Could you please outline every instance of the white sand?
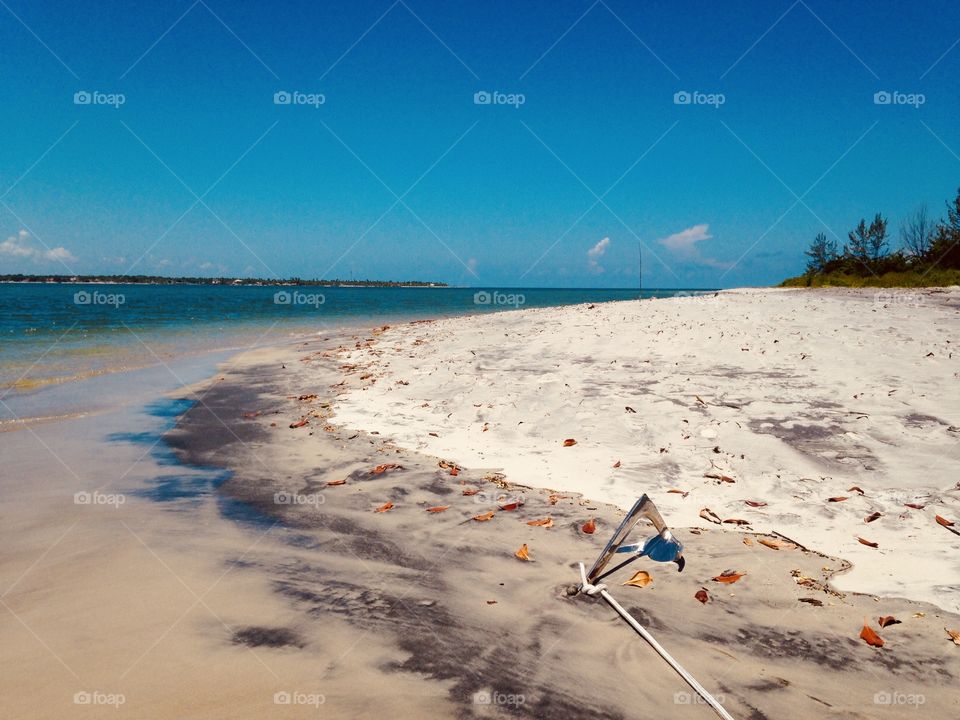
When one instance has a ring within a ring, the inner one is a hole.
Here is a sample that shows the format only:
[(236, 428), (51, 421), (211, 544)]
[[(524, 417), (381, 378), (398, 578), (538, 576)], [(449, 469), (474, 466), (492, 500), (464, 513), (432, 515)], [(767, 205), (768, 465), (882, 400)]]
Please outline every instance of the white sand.
[[(832, 291), (740, 290), (702, 297), (527, 310), (393, 327), (376, 344), (342, 353), (345, 365), (357, 364), (356, 376), (373, 374), (339, 400), (336, 421), (341, 425), (379, 431), (406, 447), (453, 459), (470, 467), (501, 468), (512, 482), (577, 492), (626, 507), (643, 491), (651, 494), (674, 526), (709, 524), (697, 515), (707, 506), (723, 519), (743, 518), (757, 531), (778, 531), (812, 548), (847, 559), (855, 568), (838, 581), (842, 589), (922, 600), (960, 611), (960, 538), (935, 522), (935, 514), (960, 522), (960, 288), (944, 291)], [(730, 476), (734, 484), (704, 477), (708, 472)], [(878, 550), (858, 543), (857, 535), (879, 544)], [(866, 525), (864, 518), (876, 510), (884, 516)], [(766, 508), (747, 507), (745, 500), (767, 502)], [(690, 492), (686, 497), (665, 492), (673, 487)], [(576, 446), (562, 447), (564, 438), (576, 438)], [(926, 505), (922, 510), (907, 509), (905, 502)]]

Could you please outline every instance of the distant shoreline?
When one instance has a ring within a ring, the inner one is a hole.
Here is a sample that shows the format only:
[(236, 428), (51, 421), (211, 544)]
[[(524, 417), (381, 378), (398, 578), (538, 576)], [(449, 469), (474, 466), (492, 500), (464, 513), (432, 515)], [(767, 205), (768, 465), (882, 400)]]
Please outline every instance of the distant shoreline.
[(306, 280), (295, 278), (276, 280), (257, 278), (211, 278), (144, 276), (78, 275), (73, 276), (8, 274), (0, 276), (0, 284), (62, 284), (66, 285), (87, 284), (122, 285), (182, 285), (211, 286), (311, 286), (334, 287), (407, 287), (440, 288), (449, 287), (445, 282), (417, 281), (353, 280)]

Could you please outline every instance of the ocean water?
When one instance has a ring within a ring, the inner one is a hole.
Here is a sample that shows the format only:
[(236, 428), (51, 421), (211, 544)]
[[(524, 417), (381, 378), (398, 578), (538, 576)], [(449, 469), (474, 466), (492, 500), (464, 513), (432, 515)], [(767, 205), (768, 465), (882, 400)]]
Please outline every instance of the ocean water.
[(304, 335), (328, 334), (352, 327), (360, 328), (400, 321), (547, 306), (671, 296), (696, 291), (619, 289), (459, 288), (256, 286), (25, 284), (0, 284), (0, 399), (28, 395), (46, 388), (125, 371), (168, 365), (189, 358), (210, 357), (212, 362), (238, 350), (285, 341)]

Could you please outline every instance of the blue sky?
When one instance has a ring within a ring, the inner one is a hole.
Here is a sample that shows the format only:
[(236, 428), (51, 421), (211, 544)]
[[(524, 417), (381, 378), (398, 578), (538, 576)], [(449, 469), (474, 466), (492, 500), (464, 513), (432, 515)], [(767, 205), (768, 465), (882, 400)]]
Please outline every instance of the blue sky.
[[(0, 9), (4, 111), (0, 117), (0, 272), (77, 272), (423, 279), (478, 286), (636, 286), (638, 245), (644, 246), (644, 286), (711, 287), (774, 283), (803, 269), (803, 250), (819, 231), (842, 239), (859, 218), (883, 211), (892, 224), (922, 203), (937, 215), (960, 184), (960, 5), (940, 0), (915, 3), (770, 0), (766, 2), (491, 2), (464, 4), (427, 0), (275, 3), (214, 0), (83, 4), (5, 0)], [(307, 104), (274, 104), (277, 91), (298, 92)], [(476, 104), (475, 92), (501, 92), (490, 104)], [(101, 93), (88, 104), (75, 104), (75, 92)], [(875, 104), (874, 94), (900, 92), (890, 104)], [(674, 102), (681, 92), (691, 93), (688, 105)]]

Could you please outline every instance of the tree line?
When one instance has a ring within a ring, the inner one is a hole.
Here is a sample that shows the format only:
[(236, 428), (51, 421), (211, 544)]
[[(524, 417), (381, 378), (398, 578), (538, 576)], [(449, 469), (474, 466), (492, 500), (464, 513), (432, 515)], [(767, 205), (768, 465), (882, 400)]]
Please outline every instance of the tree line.
[(805, 253), (808, 258), (805, 277), (835, 273), (863, 277), (913, 271), (924, 272), (937, 268), (947, 270), (960, 270), (960, 188), (956, 198), (946, 203), (947, 217), (936, 219), (931, 217), (925, 206), (921, 206), (904, 218), (899, 227), (899, 246), (893, 250), (887, 220), (878, 212), (869, 223), (864, 217), (848, 234), (847, 242), (840, 248), (836, 240), (830, 239), (822, 232), (818, 234)]

